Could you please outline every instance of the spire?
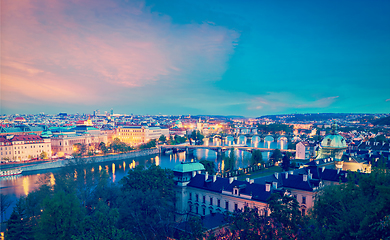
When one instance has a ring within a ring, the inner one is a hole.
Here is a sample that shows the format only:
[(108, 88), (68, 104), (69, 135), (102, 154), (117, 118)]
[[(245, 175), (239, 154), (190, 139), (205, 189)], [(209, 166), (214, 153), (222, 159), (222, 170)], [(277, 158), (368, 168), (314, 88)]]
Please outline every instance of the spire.
[(336, 122), (334, 121), (333, 120), (332, 129), (332, 133), (330, 134), (334, 135), (339, 134), (337, 132), (338, 126)]

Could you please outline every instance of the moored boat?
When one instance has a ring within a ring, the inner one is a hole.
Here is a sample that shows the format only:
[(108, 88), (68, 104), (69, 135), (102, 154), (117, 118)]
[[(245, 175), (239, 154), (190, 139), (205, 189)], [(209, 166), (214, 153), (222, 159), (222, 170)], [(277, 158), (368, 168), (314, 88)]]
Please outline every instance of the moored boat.
[(15, 169), (5, 170), (0, 170), (0, 177), (4, 177), (9, 176), (17, 175), (21, 174), (23, 170), (19, 168)]

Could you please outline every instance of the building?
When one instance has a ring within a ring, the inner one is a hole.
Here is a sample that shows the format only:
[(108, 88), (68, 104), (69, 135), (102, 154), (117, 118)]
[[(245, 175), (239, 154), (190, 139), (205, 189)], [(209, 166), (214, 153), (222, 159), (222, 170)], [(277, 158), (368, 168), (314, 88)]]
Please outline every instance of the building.
[(71, 155), (74, 151), (74, 144), (84, 144), (88, 146), (93, 147), (98, 145), (102, 142), (106, 144), (108, 143), (108, 138), (106, 133), (102, 132), (98, 129), (90, 126), (84, 125), (80, 125), (73, 128), (50, 128), (53, 134), (51, 138), (52, 144), (52, 151), (53, 155), (57, 155), (58, 157), (62, 157), (66, 155)]
[(240, 181), (233, 177), (227, 178), (222, 178), (214, 175), (210, 176), (206, 173), (203, 165), (199, 163), (190, 162), (176, 165), (174, 169), (174, 178), (176, 185), (177, 200), (176, 205), (176, 221), (186, 221), (188, 217), (193, 215), (204, 216), (216, 213), (232, 212), (244, 208), (245, 206), (258, 208), (261, 214), (267, 215), (267, 200), (273, 193), (288, 194), (296, 198), (299, 204), (302, 215), (305, 215), (309, 209), (313, 207), (315, 197), (319, 190), (324, 186), (338, 184), (347, 182), (347, 172), (339, 169), (332, 169), (320, 168), (313, 166), (292, 171), (280, 173), (275, 173), (271, 175), (255, 179), (251, 179), (247, 178), (246, 181)]
[(29, 160), (40, 157), (43, 152), (49, 159), (52, 155), (51, 146), (51, 142), (50, 138), (43, 137), (33, 134), (27, 135), (9, 135), (0, 137), (0, 155), (2, 161), (22, 161)]
[(146, 143), (150, 141), (150, 140), (157, 139), (162, 135), (164, 135), (168, 140), (169, 136), (169, 129), (162, 128), (158, 127), (138, 126), (123, 126), (117, 128), (117, 132), (115, 137), (119, 138), (121, 141), (132, 146), (134, 146)]
[(315, 150), (316, 144), (305, 141), (306, 142), (301, 142), (297, 143), (296, 148), (296, 154), (295, 158), (298, 159), (309, 159), (316, 156), (316, 152)]
[(321, 140), (319, 153), (316, 159), (323, 159), (332, 158), (334, 161), (334, 167), (342, 169), (343, 166), (342, 157), (347, 148), (347, 145), (346, 140), (342, 136), (337, 133), (337, 124), (333, 123), (332, 128), (331, 134), (327, 135), (322, 141)]

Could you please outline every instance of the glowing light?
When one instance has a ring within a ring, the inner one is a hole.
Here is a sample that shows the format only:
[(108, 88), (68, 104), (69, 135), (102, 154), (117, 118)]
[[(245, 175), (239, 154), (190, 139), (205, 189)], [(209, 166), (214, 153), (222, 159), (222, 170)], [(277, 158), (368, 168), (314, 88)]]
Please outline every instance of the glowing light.
[(102, 169), (101, 165), (100, 164), (99, 167), (99, 173)]
[(55, 184), (55, 178), (53, 174), (54, 173), (51, 173), (50, 178), (50, 182), (51, 186), (54, 186)]
[(23, 186), (24, 194), (27, 196), (29, 192), (30, 182), (29, 184), (29, 179), (26, 177), (23, 178), (23, 184), (22, 182)]
[(126, 165), (125, 161), (123, 161), (123, 168), (125, 172)]
[(116, 164), (112, 163), (112, 172), (114, 176), (115, 174), (115, 165)]
[(160, 165), (160, 161), (159, 156), (156, 156), (156, 166), (159, 166)]
[(94, 167), (92, 167), (91, 172), (94, 172)]

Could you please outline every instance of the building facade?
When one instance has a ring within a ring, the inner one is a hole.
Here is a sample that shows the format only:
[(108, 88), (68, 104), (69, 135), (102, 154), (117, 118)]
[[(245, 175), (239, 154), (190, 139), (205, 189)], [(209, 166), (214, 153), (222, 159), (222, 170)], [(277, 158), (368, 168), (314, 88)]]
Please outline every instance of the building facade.
[(40, 136), (32, 134), (27, 135), (8, 135), (0, 137), (0, 155), (2, 161), (21, 161), (30, 160), (36, 158), (40, 158), (42, 153), (48, 158), (52, 157), (51, 144), (51, 138), (44, 138)]
[(150, 141), (150, 140), (157, 139), (162, 135), (164, 135), (168, 140), (169, 136), (169, 129), (166, 129), (158, 127), (138, 126), (121, 126), (123, 127), (118, 127), (117, 130), (116, 137), (120, 139), (123, 142), (132, 146), (134, 146), (146, 143)]

